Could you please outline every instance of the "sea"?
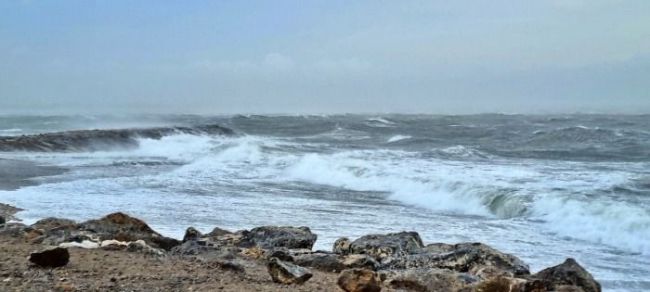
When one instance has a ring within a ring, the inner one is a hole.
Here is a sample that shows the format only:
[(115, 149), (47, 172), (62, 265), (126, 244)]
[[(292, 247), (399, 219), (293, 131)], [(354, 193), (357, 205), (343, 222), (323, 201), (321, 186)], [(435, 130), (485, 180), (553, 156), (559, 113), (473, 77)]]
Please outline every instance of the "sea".
[(266, 225), (309, 226), (318, 236), (315, 249), (330, 250), (335, 239), (345, 236), (353, 239), (366, 234), (417, 230), (426, 243), (482, 242), (527, 261), (533, 272), (561, 263), (570, 256), (589, 270), (607, 291), (650, 291), (650, 115), (612, 115), (590, 114), (551, 115), (406, 115), (386, 114), (378, 115), (158, 115), (38, 116), (0, 115), (0, 136), (30, 135), (88, 129), (118, 129), (181, 126), (192, 127), (215, 124), (232, 129), (235, 135), (173, 133), (153, 138), (137, 138), (137, 147), (108, 147), (86, 151), (0, 151), (0, 159), (30, 161), (37, 165), (56, 167), (65, 170), (53, 175), (32, 178), (29, 185), (0, 191), (0, 201), (26, 209), (16, 215), (27, 223), (51, 216), (85, 220), (120, 210), (142, 219), (164, 235), (180, 238), (189, 225), (206, 232), (215, 227), (236, 230)]

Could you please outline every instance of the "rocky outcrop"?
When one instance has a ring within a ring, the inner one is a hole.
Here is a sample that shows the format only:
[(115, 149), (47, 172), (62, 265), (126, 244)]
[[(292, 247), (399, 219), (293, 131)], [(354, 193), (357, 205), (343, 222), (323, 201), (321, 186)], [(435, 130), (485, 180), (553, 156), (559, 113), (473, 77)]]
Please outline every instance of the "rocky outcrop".
[(182, 240), (182, 242), (192, 241), (193, 240), (197, 240), (204, 236), (202, 234), (202, 233), (196, 229), (192, 227), (188, 227), (190, 228), (187, 228), (184, 236)]
[(170, 250), (181, 243), (176, 239), (165, 237), (156, 232), (152, 229), (143, 221), (120, 212), (116, 212), (108, 215), (100, 219), (87, 221), (79, 224), (78, 226), (80, 230), (88, 232), (98, 237), (100, 241), (114, 239), (120, 241), (130, 242), (140, 240), (142, 240), (152, 247), (166, 250)]
[(276, 258), (271, 258), (267, 265), (269, 273), (274, 282), (278, 283), (287, 284), (301, 284), (305, 282), (310, 279), (314, 275), (307, 269), (288, 262), (282, 261)]
[(423, 246), (422, 240), (417, 232), (401, 232), (399, 233), (393, 233), (382, 235), (376, 234), (363, 236), (355, 240), (349, 244), (349, 249), (345, 249), (346, 244), (345, 239), (339, 239), (338, 244), (335, 244), (335, 250), (340, 253), (363, 254), (367, 254), (374, 257), (379, 260), (392, 256), (401, 256), (419, 252)]
[(568, 258), (562, 264), (542, 270), (531, 277), (536, 280), (539, 280), (548, 291), (555, 290), (568, 289), (572, 286), (581, 288), (585, 292), (601, 292), (601, 285), (592, 277), (592, 275), (581, 266), (572, 258)]
[(314, 268), (326, 272), (339, 272), (345, 269), (358, 268), (363, 268), (372, 270), (376, 270), (379, 265), (377, 261), (373, 258), (367, 255), (360, 254), (344, 255), (340, 255), (331, 253), (319, 252), (312, 252), (308, 253), (296, 254), (289, 257), (291, 261), (301, 266)]
[(35, 252), (30, 254), (29, 259), (30, 262), (40, 267), (53, 268), (64, 266), (68, 264), (70, 255), (66, 248), (57, 247), (43, 250), (39, 252)]
[(70, 152), (93, 151), (120, 149), (129, 149), (138, 147), (139, 143), (137, 138), (160, 139), (165, 136), (176, 134), (207, 135), (232, 135), (235, 133), (230, 129), (216, 125), (203, 125), (191, 127), (166, 127), (122, 129), (83, 130), (48, 133), (31, 135), (0, 137), (0, 152), (19, 151), (58, 152)]
[(381, 291), (381, 281), (378, 275), (374, 271), (366, 269), (348, 269), (341, 272), (337, 281), (337, 285), (342, 289), (347, 292), (377, 292)]
[(400, 289), (409, 291), (428, 292), (448, 292), (459, 291), (478, 281), (478, 279), (468, 274), (455, 272), (451, 270), (430, 268), (420, 268), (418, 269), (390, 270), (380, 272), (380, 276), (387, 285), (395, 289)]
[(251, 247), (255, 246), (264, 249), (275, 249), (279, 248), (294, 249), (312, 249), (317, 237), (308, 227), (289, 227), (267, 226), (254, 228), (247, 232), (244, 232), (242, 237), (237, 244), (242, 247)]
[(440, 244), (436, 244), (425, 247), (416, 252), (402, 256), (394, 256), (386, 258), (382, 261), (382, 269), (434, 268), (451, 270), (463, 273), (468, 273), (479, 277), (483, 279), (487, 279), (498, 276), (517, 276), (529, 274), (528, 266), (516, 257), (511, 255), (500, 252), (484, 244), (478, 243), (463, 243), (454, 245)]

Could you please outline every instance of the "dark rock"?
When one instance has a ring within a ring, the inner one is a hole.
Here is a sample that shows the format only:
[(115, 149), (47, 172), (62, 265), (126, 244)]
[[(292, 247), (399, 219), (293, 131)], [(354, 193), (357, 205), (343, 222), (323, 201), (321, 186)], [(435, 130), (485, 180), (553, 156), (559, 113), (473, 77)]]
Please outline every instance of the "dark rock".
[(35, 252), (30, 254), (29, 261), (38, 266), (43, 267), (47, 267), (54, 268), (64, 266), (69, 262), (69, 251), (65, 248), (53, 248), (44, 250), (39, 252)]
[(4, 217), (5, 216), (0, 216), (0, 224), (5, 224), (6, 220)]
[(139, 145), (138, 138), (160, 139), (165, 136), (181, 133), (185, 134), (206, 135), (231, 135), (235, 133), (230, 129), (214, 125), (201, 125), (203, 126), (185, 127), (164, 127), (132, 129), (113, 129), (91, 130), (81, 130), (7, 137), (0, 137), (0, 151), (4, 152), (13, 151), (64, 152), (89, 151), (93, 151), (136, 148)]
[(200, 231), (192, 227), (188, 227), (190, 228), (187, 228), (184, 236), (182, 242), (185, 242), (193, 240), (197, 240), (203, 236)]
[(87, 221), (79, 224), (80, 229), (94, 234), (98, 237), (100, 241), (114, 239), (120, 241), (129, 242), (139, 240), (143, 240), (148, 244), (155, 248), (161, 248), (165, 250), (170, 250), (175, 246), (179, 245), (181, 242), (175, 239), (162, 236), (149, 227), (146, 223), (141, 220), (119, 212), (110, 214), (100, 219)]
[(310, 279), (313, 275), (308, 269), (301, 267), (291, 263), (282, 261), (276, 258), (271, 258), (267, 265), (268, 271), (272, 278), (274, 282), (278, 283), (287, 284), (301, 284), (305, 282)]
[(459, 291), (478, 281), (475, 277), (465, 274), (449, 270), (426, 268), (424, 269), (412, 269), (384, 271), (380, 272), (380, 278), (394, 289), (423, 292), (452, 292)]
[(230, 231), (222, 229), (218, 227), (215, 227), (212, 231), (204, 235), (207, 237), (220, 237), (226, 235), (233, 234)]
[(317, 236), (311, 232), (308, 227), (289, 227), (267, 226), (258, 227), (243, 233), (243, 236), (239, 242), (238, 245), (242, 247), (251, 247), (256, 246), (263, 249), (275, 249), (279, 248), (296, 249), (311, 249), (316, 240)]
[(76, 222), (72, 220), (60, 218), (49, 217), (49, 218), (42, 219), (38, 221), (31, 225), (32, 228), (38, 229), (42, 229), (46, 231), (54, 230), (58, 230), (62, 229), (71, 230), (77, 229)]
[(374, 271), (366, 269), (348, 269), (341, 272), (337, 281), (338, 286), (345, 291), (350, 292), (377, 292), (381, 291), (381, 282), (378, 276)]
[(270, 255), (267, 257), (271, 258), (275, 258), (279, 259), (283, 261), (290, 262), (294, 262), (294, 258), (288, 250), (274, 250), (276, 251), (272, 251)]
[(560, 290), (561, 285), (564, 290), (569, 289), (570, 288), (565, 286), (574, 286), (579, 287), (586, 292), (601, 292), (601, 286), (592, 276), (592, 275), (581, 266), (572, 258), (567, 258), (565, 262), (559, 265), (545, 269), (532, 276), (533, 279), (540, 280), (548, 290)]
[(380, 269), (434, 268), (444, 269), (448, 269), (463, 273), (469, 273), (480, 277), (486, 279), (498, 276), (506, 276), (511, 277), (515, 276), (528, 275), (529, 271), (528, 266), (515, 256), (503, 253), (481, 243), (462, 243), (457, 245), (439, 244), (430, 245), (421, 249), (419, 253), (410, 254), (399, 257), (388, 257), (383, 260)]
[[(401, 232), (399, 233), (393, 233), (382, 235), (367, 235), (359, 238), (350, 243), (349, 248), (350, 253), (359, 254), (367, 254), (379, 259), (380, 259), (390, 256), (399, 256), (408, 254), (417, 253), (423, 246), (422, 240), (417, 232)], [(346, 244), (344, 239), (338, 243), (343, 250)]]
[(347, 237), (343, 237), (336, 240), (333, 245), (333, 252), (339, 254), (345, 255), (350, 253), (350, 248), (351, 242)]
[(363, 268), (372, 270), (376, 270), (379, 265), (374, 258), (367, 255), (358, 254), (345, 256), (331, 253), (317, 252), (310, 253), (298, 254), (291, 256), (294, 263), (301, 266), (314, 268), (326, 272), (339, 272), (346, 269), (357, 268)]

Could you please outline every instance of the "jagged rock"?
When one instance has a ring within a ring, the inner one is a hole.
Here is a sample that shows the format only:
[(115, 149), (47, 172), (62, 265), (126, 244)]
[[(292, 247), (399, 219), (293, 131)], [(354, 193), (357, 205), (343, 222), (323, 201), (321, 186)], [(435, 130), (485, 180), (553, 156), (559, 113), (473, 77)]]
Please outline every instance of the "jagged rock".
[(5, 224), (6, 220), (4, 216), (0, 216), (0, 225), (1, 225)]
[(185, 242), (193, 240), (197, 240), (203, 236), (201, 232), (196, 229), (192, 227), (188, 227), (183, 238), (182, 242)]
[(394, 289), (401, 289), (409, 291), (428, 292), (452, 292), (459, 291), (478, 281), (478, 279), (470, 275), (449, 270), (430, 268), (416, 269), (394, 270), (384, 271), (380, 272), (380, 278)]
[(313, 275), (308, 269), (301, 267), (291, 263), (282, 261), (276, 258), (271, 258), (267, 265), (268, 271), (272, 278), (274, 282), (278, 283), (287, 284), (301, 284), (305, 282), (310, 279)]
[(30, 254), (29, 261), (38, 266), (43, 267), (48, 267), (52, 268), (64, 266), (69, 262), (69, 251), (65, 248), (57, 247), (43, 250), (39, 252), (35, 252)]
[(248, 247), (257, 246), (263, 249), (274, 249), (278, 248), (297, 249), (311, 249), (316, 240), (317, 236), (311, 232), (308, 227), (289, 227), (267, 226), (258, 227), (243, 233), (243, 237), (239, 241), (238, 245), (242, 247)]
[(381, 282), (378, 276), (374, 271), (366, 269), (348, 269), (341, 272), (337, 281), (338, 286), (345, 291), (350, 292), (377, 292), (381, 291)]
[(120, 212), (110, 214), (100, 219), (87, 221), (79, 224), (80, 229), (97, 235), (101, 241), (113, 239), (128, 242), (139, 240), (143, 240), (148, 244), (156, 248), (161, 248), (165, 250), (169, 250), (182, 242), (172, 238), (165, 237), (156, 232), (152, 229), (143, 221)]
[(380, 269), (434, 268), (448, 269), (463, 273), (468, 273), (484, 279), (500, 276), (504, 276), (511, 277), (529, 274), (529, 269), (527, 265), (515, 256), (503, 253), (481, 243), (462, 243), (453, 245), (445, 244), (433, 244), (421, 249), (419, 253), (408, 254), (400, 257), (395, 256), (386, 258), (382, 261)]
[(350, 248), (351, 242), (347, 237), (343, 237), (336, 240), (333, 245), (333, 252), (339, 254), (345, 255), (350, 253)]
[[(357, 254), (368, 254), (378, 259), (382, 259), (391, 256), (399, 256), (418, 252), (423, 246), (422, 240), (417, 232), (401, 232), (399, 233), (393, 233), (382, 235), (375, 234), (371, 235), (366, 235), (359, 238), (350, 243), (350, 253)], [(345, 240), (339, 243), (343, 246), (345, 245)]]
[(535, 274), (532, 278), (541, 281), (548, 290), (560, 290), (560, 287), (566, 291), (572, 291), (566, 289), (574, 289), (569, 286), (573, 286), (581, 288), (585, 292), (601, 292), (601, 285), (592, 277), (592, 275), (581, 266), (572, 258), (568, 258), (561, 264), (553, 267), (547, 268)]

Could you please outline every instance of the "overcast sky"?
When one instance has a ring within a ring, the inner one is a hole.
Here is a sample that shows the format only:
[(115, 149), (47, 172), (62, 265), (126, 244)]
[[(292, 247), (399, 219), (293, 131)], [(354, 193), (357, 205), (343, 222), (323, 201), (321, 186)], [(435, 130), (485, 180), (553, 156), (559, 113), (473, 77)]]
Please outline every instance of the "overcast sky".
[(501, 112), (505, 113), (606, 112), (650, 113), (650, 0), (460, 1), (180, 1), (0, 0), (0, 112), (57, 112), (80, 113), (109, 112), (270, 113), (392, 112), (441, 113)]

